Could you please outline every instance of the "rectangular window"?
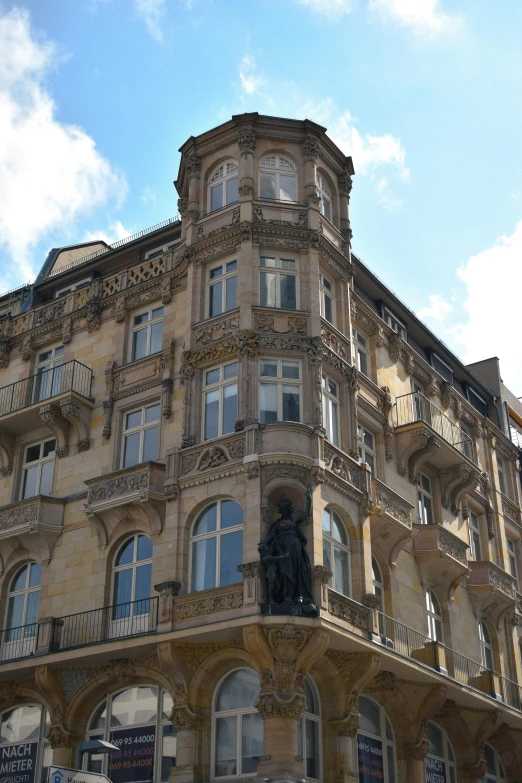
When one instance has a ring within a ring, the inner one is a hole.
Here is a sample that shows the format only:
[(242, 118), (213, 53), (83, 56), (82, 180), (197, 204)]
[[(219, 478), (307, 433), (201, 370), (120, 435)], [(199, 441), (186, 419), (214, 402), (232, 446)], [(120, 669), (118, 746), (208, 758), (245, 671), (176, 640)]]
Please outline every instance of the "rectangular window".
[(507, 487), (505, 467), (503, 458), (497, 455), (497, 466), (499, 485), (500, 490), (503, 494), (507, 495)]
[(137, 360), (160, 351), (162, 347), (163, 316), (164, 310), (163, 306), (159, 306), (145, 311), (133, 316), (132, 320), (131, 335), (131, 361)]
[(466, 384), (466, 394), (467, 398), (470, 403), (482, 416), (487, 417), (487, 404), (486, 400), (482, 397), (472, 388)]
[(209, 440), (233, 432), (237, 416), (237, 399), (238, 395), (237, 372), (237, 361), (206, 370), (204, 376), (204, 383), (203, 440)]
[(446, 380), (451, 383), (453, 383), (453, 371), (451, 367), (445, 362), (435, 353), (432, 350), (430, 353), (430, 358), (431, 366)]
[(24, 462), (22, 482), (21, 500), (33, 497), (37, 495), (49, 495), (52, 491), (56, 443), (55, 439), (49, 439), (26, 447), (24, 457)]
[(59, 289), (54, 293), (55, 298), (61, 298), (65, 296), (74, 291), (80, 290), (89, 286), (91, 282), (91, 278), (87, 278), (79, 281), (61, 289)]
[(145, 462), (157, 460), (159, 455), (160, 403), (156, 403), (125, 413), (124, 421), (122, 467), (127, 468)]
[(358, 448), (359, 462), (368, 464), (370, 466), (372, 478), (375, 478), (376, 474), (376, 460), (375, 437), (373, 433), (358, 424), (357, 431)]
[(394, 332), (398, 333), (403, 339), (406, 339), (406, 328), (405, 324), (396, 317), (393, 312), (384, 305), (382, 305), (382, 318)]
[(515, 541), (509, 538), (506, 539), (507, 546), (509, 569), (509, 571), (516, 581), (516, 586), (517, 590), (519, 589), (518, 572), (518, 568), (516, 546)]
[(468, 459), (473, 460), (473, 445), (472, 432), (470, 427), (463, 422), (460, 422), (460, 429), (462, 433), (462, 452)]
[(237, 260), (233, 260), (226, 263), (211, 267), (208, 271), (207, 288), (208, 286), (207, 309), (207, 314), (209, 318), (230, 310), (237, 307)]
[(369, 376), (369, 340), (359, 329), (353, 329), (353, 351), (354, 355), (353, 360), (359, 372), (366, 376)]
[(38, 356), (36, 366), (36, 374), (33, 378), (33, 403), (39, 402), (59, 394), (62, 390), (62, 366), (63, 362), (64, 346), (62, 345), (41, 352)]
[(298, 286), (297, 261), (290, 259), (261, 257), (260, 262), (261, 269), (260, 274), (260, 306), (275, 307), (285, 309), (298, 309)]
[(339, 384), (324, 374), (322, 377), (322, 396), (323, 424), (328, 440), (335, 445), (340, 446), (340, 440), (339, 391)]
[(470, 510), (469, 521), (470, 558), (475, 561), (481, 561), (482, 559), (481, 537), (480, 528), (480, 521), (478, 515)]
[(418, 507), (420, 520), (422, 524), (434, 524), (433, 505), (433, 499), (431, 483), (431, 479), (426, 474), (421, 474), (418, 486)]
[(288, 421), (299, 422), (301, 409), (301, 390), (302, 382), (300, 361), (287, 360), (271, 358), (260, 358), (260, 367), (259, 397), (260, 413), (260, 423), (264, 424), (279, 421)]
[(333, 282), (322, 273), (320, 276), (320, 313), (323, 318), (333, 324), (335, 324), (335, 288)]
[(182, 240), (178, 239), (163, 245), (152, 248), (144, 252), (143, 256), (143, 260), (148, 260), (161, 255), (175, 248)]

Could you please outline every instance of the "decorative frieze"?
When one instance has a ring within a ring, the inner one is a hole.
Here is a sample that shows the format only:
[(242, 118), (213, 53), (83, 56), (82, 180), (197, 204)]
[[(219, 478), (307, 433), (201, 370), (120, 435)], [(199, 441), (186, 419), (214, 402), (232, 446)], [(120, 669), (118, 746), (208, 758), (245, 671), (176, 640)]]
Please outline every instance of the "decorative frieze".
[(363, 632), (368, 630), (368, 616), (369, 610), (348, 597), (339, 595), (332, 590), (329, 590), (328, 610), (331, 615), (347, 623), (353, 627)]
[(303, 142), (301, 147), (304, 160), (311, 160), (315, 162), (320, 152), (320, 146), (318, 140), (309, 134)]
[(206, 346), (211, 343), (225, 339), (230, 337), (239, 330), (239, 314), (231, 316), (223, 316), (205, 324), (205, 325), (195, 329), (194, 334), (196, 347)]
[(257, 311), (255, 314), (255, 330), (259, 332), (283, 334), (291, 334), (299, 336), (305, 336), (307, 332), (307, 320), (306, 316), (293, 316), (282, 313), (263, 312)]
[(174, 599), (174, 619), (176, 623), (217, 613), (241, 608), (243, 604), (243, 587), (241, 585), (225, 590), (219, 588), (220, 592), (209, 595), (203, 595), (197, 598), (193, 596)]

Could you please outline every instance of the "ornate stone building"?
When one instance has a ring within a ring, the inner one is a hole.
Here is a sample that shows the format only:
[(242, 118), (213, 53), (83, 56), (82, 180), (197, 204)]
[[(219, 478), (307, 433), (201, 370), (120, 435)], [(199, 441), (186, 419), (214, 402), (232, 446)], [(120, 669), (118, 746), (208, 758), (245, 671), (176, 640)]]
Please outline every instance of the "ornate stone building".
[(109, 757), (92, 756), (85, 763), (117, 782), (196, 783), (224, 780), (422, 783), (522, 781), (522, 605), (518, 577), (522, 530), (517, 451), (503, 422), (498, 397), (466, 367), (352, 254), (349, 212), (353, 167), (319, 124), (244, 114), (183, 144), (177, 184), (180, 217), (109, 247), (102, 242), (51, 251), (35, 283), (0, 299), (0, 714), (0, 783), (41, 783), (51, 762), (76, 767), (81, 740), (108, 739), (121, 749)]

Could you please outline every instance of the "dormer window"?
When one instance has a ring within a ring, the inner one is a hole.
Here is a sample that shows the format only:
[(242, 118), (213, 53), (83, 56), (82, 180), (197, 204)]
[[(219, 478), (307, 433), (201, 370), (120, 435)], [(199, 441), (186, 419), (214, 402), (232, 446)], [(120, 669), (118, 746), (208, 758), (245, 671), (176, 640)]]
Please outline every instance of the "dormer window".
[(466, 396), (468, 401), (482, 416), (487, 417), (487, 401), (473, 389), (473, 388), (466, 384), (465, 386)]
[(279, 201), (296, 201), (297, 187), (296, 169), (293, 163), (285, 157), (276, 154), (266, 156), (261, 160), (259, 168), (259, 197), (263, 199)]
[(321, 199), (321, 213), (328, 221), (332, 222), (332, 194), (329, 186), (322, 174), (318, 172), (317, 175), (316, 183)]
[(61, 298), (75, 291), (80, 290), (89, 286), (91, 282), (91, 277), (85, 278), (77, 282), (63, 288), (56, 290), (55, 295), (54, 293), (55, 298)]
[(450, 383), (453, 383), (453, 371), (451, 367), (438, 356), (435, 352), (431, 351), (430, 354), (430, 361), (431, 365), (444, 379)]
[(397, 333), (405, 340), (406, 338), (406, 325), (388, 308), (384, 305), (382, 305), (381, 314), (382, 318), (393, 331)]
[(236, 162), (231, 160), (219, 165), (214, 171), (209, 179), (208, 198), (208, 206), (209, 212), (213, 212), (238, 201), (238, 166)]

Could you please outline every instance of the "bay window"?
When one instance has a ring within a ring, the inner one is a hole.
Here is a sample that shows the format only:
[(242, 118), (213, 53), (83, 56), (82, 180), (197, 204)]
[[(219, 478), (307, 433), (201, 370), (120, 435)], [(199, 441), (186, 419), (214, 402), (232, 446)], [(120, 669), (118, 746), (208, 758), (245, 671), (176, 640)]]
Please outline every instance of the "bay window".
[(49, 495), (52, 491), (53, 482), (54, 464), (56, 449), (56, 443), (55, 439), (50, 439), (28, 446), (25, 450), (22, 483), (21, 499), (25, 499), (33, 497), (37, 495)]
[(162, 306), (158, 306), (136, 314), (132, 319), (130, 360), (135, 361), (162, 350), (162, 345), (163, 315), (164, 310)]
[(292, 162), (285, 157), (277, 154), (266, 155), (261, 161), (259, 168), (259, 195), (260, 199), (295, 202), (297, 199), (297, 181), (296, 168)]
[(208, 271), (207, 286), (208, 291), (207, 302), (207, 316), (210, 318), (237, 307), (237, 260), (231, 261), (210, 267)]
[(204, 371), (203, 440), (209, 440), (233, 432), (235, 423), (237, 419), (237, 403), (238, 395), (237, 372), (237, 362), (235, 361)]
[(340, 405), (339, 398), (339, 384), (324, 374), (322, 377), (322, 399), (323, 425), (326, 431), (326, 436), (331, 443), (338, 446), (340, 443), (340, 414), (339, 409)]
[(260, 306), (275, 307), (283, 309), (298, 309), (298, 283), (297, 264), (296, 260), (272, 257), (260, 257)]
[(260, 423), (264, 424), (279, 421), (286, 421), (299, 422), (301, 415), (301, 388), (302, 384), (301, 371), (301, 362), (297, 360), (287, 360), (271, 358), (260, 358), (259, 402), (260, 412)]
[(160, 413), (160, 403), (155, 403), (151, 405), (141, 407), (125, 414), (124, 421), (122, 458), (122, 467), (125, 468), (145, 462), (157, 460), (159, 455)]
[(209, 179), (208, 196), (208, 211), (212, 212), (238, 201), (238, 166), (236, 162), (231, 160), (219, 165), (214, 171)]

